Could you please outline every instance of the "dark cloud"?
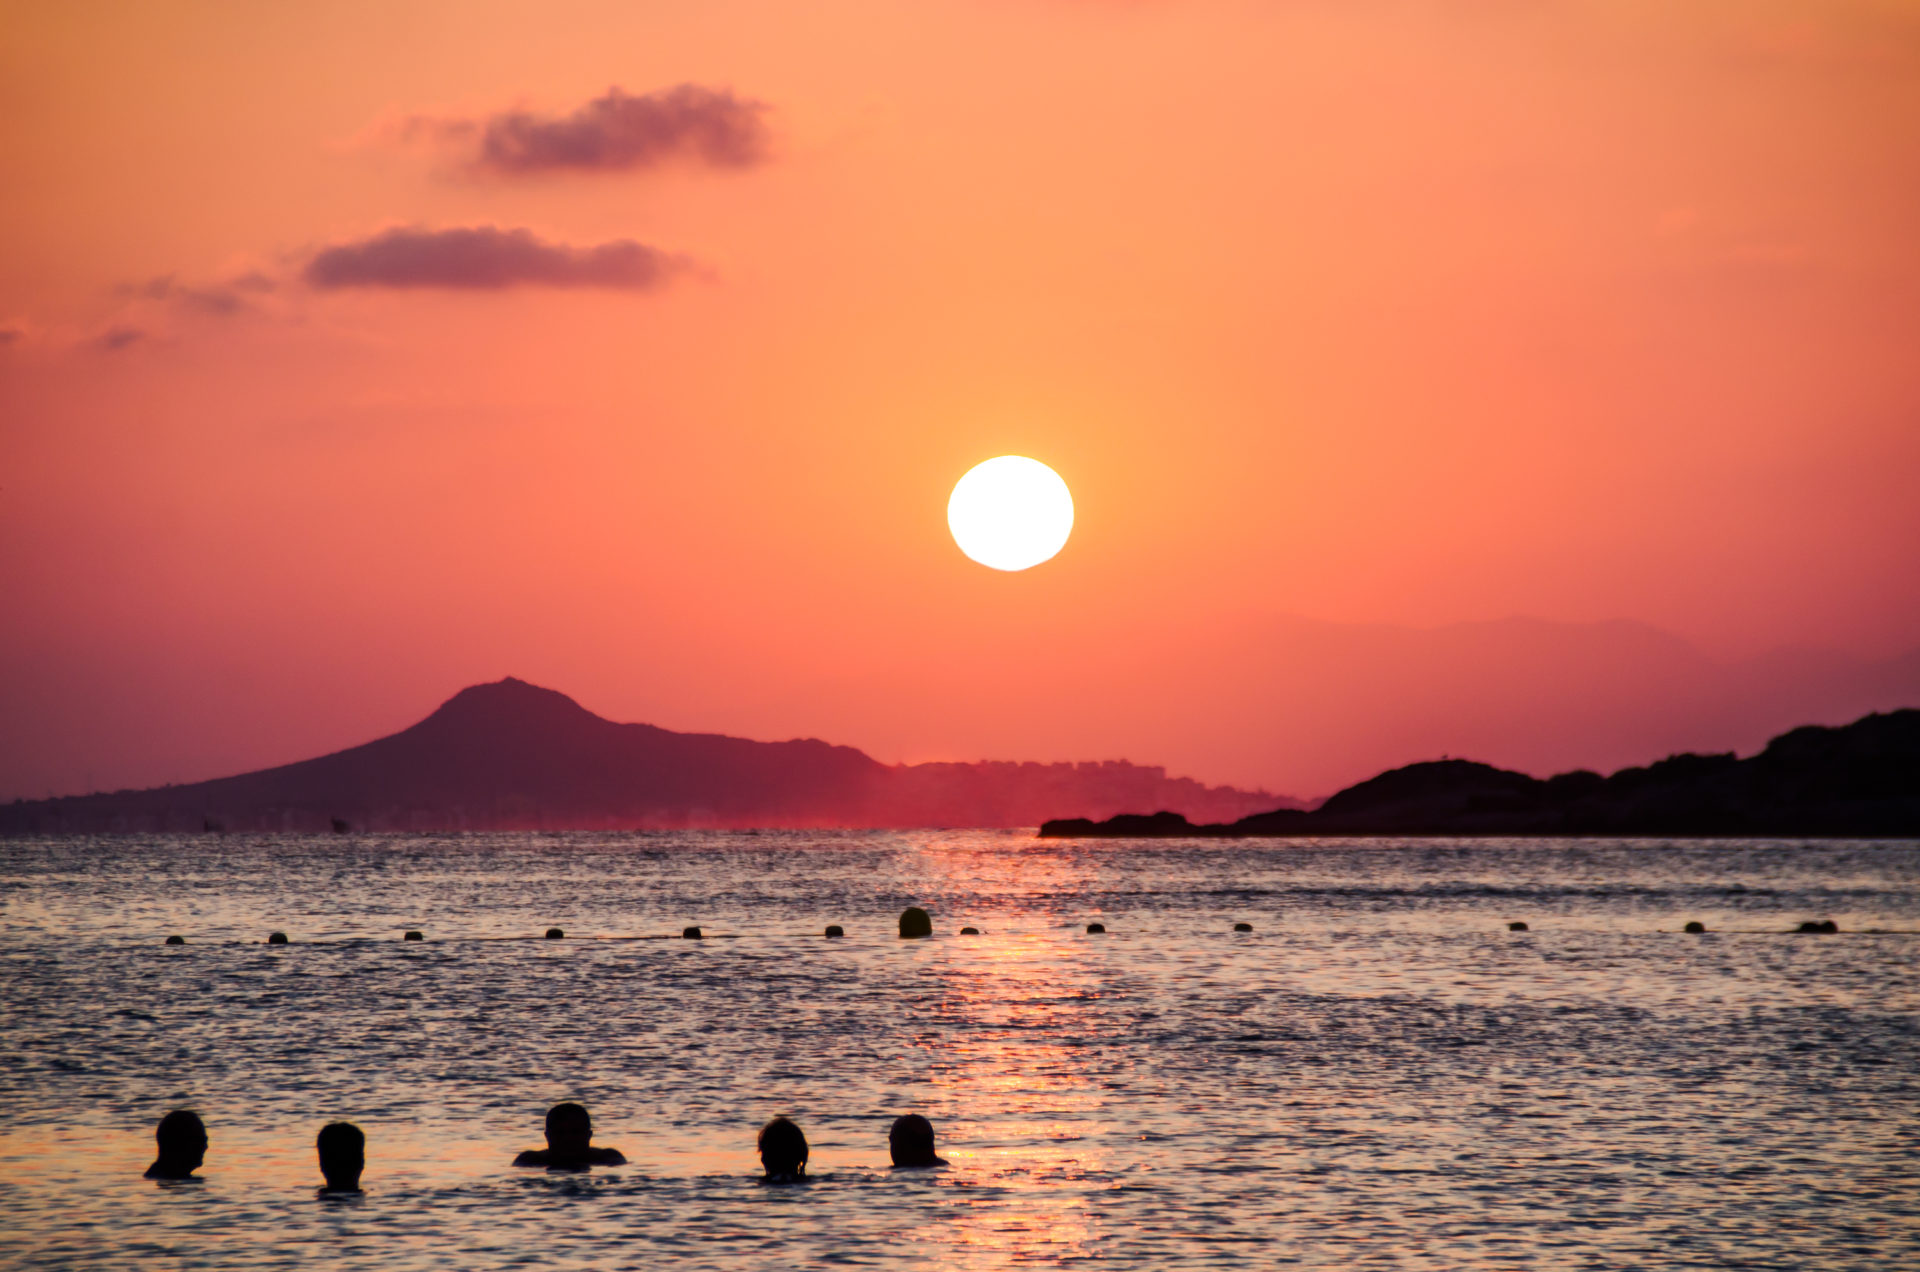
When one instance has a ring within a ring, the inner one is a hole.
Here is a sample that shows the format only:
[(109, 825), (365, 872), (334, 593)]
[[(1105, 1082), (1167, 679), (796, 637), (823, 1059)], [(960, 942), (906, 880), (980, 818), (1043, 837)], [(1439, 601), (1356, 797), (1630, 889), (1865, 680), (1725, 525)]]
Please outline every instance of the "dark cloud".
[(23, 339), (25, 334), (21, 329), (8, 327), (0, 327), (0, 345), (8, 345)]
[(483, 226), (437, 230), (414, 227), (396, 228), (362, 240), (330, 246), (315, 253), (302, 273), (308, 285), (325, 289), (356, 287), (485, 289), (492, 290), (519, 286), (592, 287), (639, 290), (655, 288), (689, 267), (684, 258), (626, 239), (583, 248), (545, 242), (526, 229), (507, 230)]
[(555, 119), (518, 111), (494, 116), (483, 123), (476, 166), (503, 175), (526, 175), (562, 171), (622, 171), (650, 168), (674, 158), (692, 159), (716, 167), (747, 167), (765, 160), (768, 142), (762, 103), (691, 83), (654, 93), (634, 96), (616, 87), (572, 113)]
[(145, 338), (146, 334), (143, 330), (130, 326), (116, 325), (94, 339), (91, 343), (98, 350), (111, 353), (122, 351)]

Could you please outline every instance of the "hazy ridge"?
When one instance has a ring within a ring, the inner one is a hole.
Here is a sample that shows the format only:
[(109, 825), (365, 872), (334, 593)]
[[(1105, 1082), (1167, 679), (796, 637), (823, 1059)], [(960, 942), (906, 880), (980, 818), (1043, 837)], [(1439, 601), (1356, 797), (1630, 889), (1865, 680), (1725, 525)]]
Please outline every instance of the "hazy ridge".
[(1206, 819), (1231, 818), (1293, 802), (1266, 792), (1208, 786), (1124, 761), (1066, 764), (988, 762), (887, 766), (850, 747), (809, 739), (769, 742), (611, 722), (588, 711), (566, 695), (511, 678), (463, 690), (421, 722), (397, 734), (315, 759), (206, 782), (11, 804), (0, 808), (0, 832), (66, 832), (523, 829), (672, 829), (694, 827), (783, 827), (1026, 826), (1066, 806), (1102, 817), (1141, 807), (1174, 807)]

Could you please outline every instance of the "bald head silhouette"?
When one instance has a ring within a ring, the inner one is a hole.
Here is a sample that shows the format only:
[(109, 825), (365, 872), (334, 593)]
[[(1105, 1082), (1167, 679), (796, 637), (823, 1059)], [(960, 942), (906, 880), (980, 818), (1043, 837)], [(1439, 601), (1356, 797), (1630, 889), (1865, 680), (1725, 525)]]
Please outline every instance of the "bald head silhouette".
[(578, 1103), (566, 1102), (551, 1107), (546, 1115), (545, 1130), (548, 1147), (544, 1150), (530, 1150), (520, 1153), (513, 1163), (517, 1166), (541, 1166), (559, 1169), (580, 1169), (594, 1165), (624, 1165), (627, 1159), (617, 1149), (592, 1146), (592, 1122), (587, 1109)]

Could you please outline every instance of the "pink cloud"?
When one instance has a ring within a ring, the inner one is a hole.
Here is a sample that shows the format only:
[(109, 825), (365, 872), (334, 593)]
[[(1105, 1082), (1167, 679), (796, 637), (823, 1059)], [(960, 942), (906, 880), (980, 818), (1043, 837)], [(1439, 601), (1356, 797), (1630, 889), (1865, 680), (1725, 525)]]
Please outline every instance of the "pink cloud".
[(545, 117), (522, 111), (497, 114), (484, 122), (475, 165), (499, 175), (518, 176), (564, 171), (618, 172), (651, 168), (678, 157), (715, 167), (740, 169), (765, 161), (768, 143), (762, 103), (698, 85), (684, 84), (646, 95), (631, 95), (616, 87), (564, 117)]
[(497, 290), (522, 286), (651, 290), (690, 268), (685, 258), (630, 240), (615, 240), (585, 248), (544, 241), (528, 230), (483, 226), (437, 230), (402, 226), (362, 239), (333, 245), (316, 252), (302, 271), (307, 284), (322, 289), (363, 287)]

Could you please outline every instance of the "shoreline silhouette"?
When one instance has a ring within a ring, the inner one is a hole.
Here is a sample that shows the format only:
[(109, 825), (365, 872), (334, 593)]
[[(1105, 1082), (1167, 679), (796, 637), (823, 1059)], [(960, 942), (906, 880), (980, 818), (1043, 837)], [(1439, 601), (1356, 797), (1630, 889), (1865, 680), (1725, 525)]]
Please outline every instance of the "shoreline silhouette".
[(1403, 766), (1344, 789), (1313, 810), (1279, 809), (1225, 823), (1193, 824), (1179, 813), (1123, 814), (1101, 821), (1079, 818), (1051, 819), (1040, 826), (1040, 838), (1286, 837), (1412, 835), (1724, 837), (1758, 835), (1806, 837), (1905, 837), (1920, 835), (1920, 709), (1901, 709), (1837, 727), (1805, 726), (1776, 737), (1756, 756), (1682, 754), (1606, 776), (1582, 770), (1542, 779), (1472, 761), (1447, 759)]

